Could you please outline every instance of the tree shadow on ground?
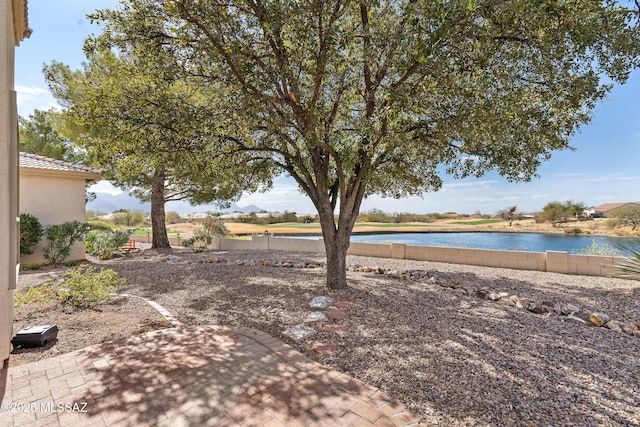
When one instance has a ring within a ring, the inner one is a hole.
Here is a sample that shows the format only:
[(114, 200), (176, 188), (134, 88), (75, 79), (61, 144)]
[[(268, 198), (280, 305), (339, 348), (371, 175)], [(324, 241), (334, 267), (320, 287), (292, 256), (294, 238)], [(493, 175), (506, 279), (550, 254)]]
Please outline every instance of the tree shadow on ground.
[[(324, 270), (273, 268), (257, 268), (243, 264), (176, 264), (176, 271), (170, 278), (157, 273), (152, 280), (137, 280), (130, 285), (143, 295), (156, 299), (179, 319), (190, 324), (217, 324), (250, 326), (282, 339), (282, 330), (302, 321), (309, 312), (308, 302), (316, 295), (329, 295), (346, 300), (361, 300), (364, 304), (354, 306), (342, 323), (346, 326), (346, 335), (335, 338), (339, 345), (336, 353), (323, 359), (323, 363), (383, 389), (425, 418), (434, 417), (449, 425), (486, 425), (491, 423), (516, 425), (543, 424), (551, 420), (560, 424), (591, 425), (634, 425), (640, 421), (640, 363), (637, 358), (640, 340), (605, 329), (566, 322), (561, 317), (536, 315), (503, 303), (484, 300), (436, 284), (395, 279), (383, 275), (349, 272), (350, 290), (330, 291), (324, 288)], [(588, 288), (557, 282), (558, 275), (549, 275), (549, 282), (541, 283), (515, 279), (506, 275), (487, 278), (471, 273), (455, 274), (444, 272), (424, 263), (425, 269), (444, 280), (467, 281), (467, 285), (508, 292), (526, 298), (533, 294), (536, 300), (550, 300), (558, 305), (576, 302), (586, 310), (594, 310), (604, 303), (608, 311), (633, 293), (632, 288), (617, 299), (612, 299), (606, 285)], [(638, 319), (638, 308), (628, 304), (620, 307), (619, 317), (623, 320)], [(310, 342), (300, 342), (295, 348), (308, 354)], [(133, 268), (127, 266), (118, 268), (125, 277)], [(134, 270), (145, 271), (142, 262)]]

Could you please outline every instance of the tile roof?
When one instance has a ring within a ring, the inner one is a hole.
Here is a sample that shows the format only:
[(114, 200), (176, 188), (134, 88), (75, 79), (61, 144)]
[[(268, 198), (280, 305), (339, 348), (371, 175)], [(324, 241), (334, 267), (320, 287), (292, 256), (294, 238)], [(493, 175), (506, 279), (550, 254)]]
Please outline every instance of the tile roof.
[(101, 174), (101, 171), (87, 166), (67, 162), (50, 158), (29, 153), (20, 152), (20, 159), (19, 164), (21, 168), (43, 169), (70, 172), (74, 172), (94, 174)]
[(620, 203), (608, 203), (593, 207), (592, 209), (597, 212), (605, 212), (630, 204), (635, 204), (631, 202), (622, 202)]

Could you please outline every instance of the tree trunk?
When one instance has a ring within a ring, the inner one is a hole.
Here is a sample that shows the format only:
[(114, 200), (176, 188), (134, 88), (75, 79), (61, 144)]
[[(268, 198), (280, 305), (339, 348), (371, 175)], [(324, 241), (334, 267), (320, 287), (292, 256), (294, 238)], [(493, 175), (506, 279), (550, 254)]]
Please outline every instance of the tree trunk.
[(164, 196), (165, 192), (165, 177), (163, 172), (156, 171), (153, 183), (152, 182), (151, 201), (151, 212), (152, 234), (152, 248), (170, 248), (166, 227), (165, 216), (165, 200)]
[(338, 233), (333, 233), (333, 237), (328, 239), (324, 237), (324, 243), (326, 251), (327, 269), (327, 287), (330, 289), (347, 289), (346, 270), (346, 257), (349, 244), (350, 233), (336, 232)]
[(333, 211), (329, 206), (325, 206), (324, 209), (318, 209), (326, 253), (327, 267), (327, 274), (326, 281), (328, 289), (348, 289), (346, 277), (346, 258), (348, 249), (350, 245), (350, 237), (358, 214), (359, 199), (356, 203), (349, 203), (351, 208), (342, 205), (338, 221), (338, 226), (336, 226)]

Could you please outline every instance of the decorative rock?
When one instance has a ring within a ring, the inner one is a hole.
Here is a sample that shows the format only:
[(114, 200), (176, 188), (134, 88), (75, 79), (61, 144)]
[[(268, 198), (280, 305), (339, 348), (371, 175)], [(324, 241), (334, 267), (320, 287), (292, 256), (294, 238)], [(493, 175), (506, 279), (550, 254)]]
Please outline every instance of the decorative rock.
[(481, 289), (477, 291), (476, 291), (475, 295), (479, 298), (483, 299), (487, 299), (486, 298), (489, 293), (487, 290)]
[(536, 314), (542, 314), (546, 312), (541, 308), (542, 307), (536, 305), (533, 303), (529, 303), (526, 308), (527, 310)]
[(456, 282), (453, 286), (454, 289), (460, 289), (465, 288), (468, 284), (467, 282), (463, 281), (458, 281), (460, 282)]
[(543, 301), (540, 307), (544, 312), (553, 314), (555, 312), (555, 308), (551, 302), (547, 301)]
[(218, 263), (218, 259), (215, 257), (213, 256), (208, 259), (209, 264), (210, 263)]
[(302, 324), (299, 324), (286, 329), (281, 333), (286, 336), (287, 336), (296, 341), (300, 341), (310, 336), (315, 334), (316, 332), (315, 330)]
[(584, 320), (572, 314), (569, 314), (567, 317), (568, 320), (574, 321), (578, 323), (586, 324), (588, 323)]
[(509, 293), (505, 292), (500, 292), (499, 294), (498, 292), (498, 297), (499, 295), (500, 299), (504, 299), (509, 297)]
[(309, 304), (311, 308), (319, 309), (323, 309), (327, 308), (332, 304), (334, 303), (334, 299), (331, 297), (324, 296), (320, 296), (318, 297), (314, 297), (310, 303)]
[(517, 295), (511, 295), (509, 298), (515, 305), (517, 309), (523, 309), (524, 307), (520, 299)]
[(317, 353), (321, 354), (322, 355), (327, 355), (332, 353), (336, 350), (337, 346), (335, 344), (331, 343), (330, 343), (317, 342), (312, 345), (311, 349)]
[(500, 304), (505, 304), (510, 306), (514, 306), (517, 304), (514, 301), (508, 298), (503, 298), (505, 299), (500, 299), (498, 302), (502, 303)]
[(622, 333), (623, 331), (621, 322), (613, 320), (611, 320), (607, 322), (605, 326), (609, 329), (613, 331)]
[(342, 334), (345, 332), (345, 328), (343, 325), (335, 324), (327, 324), (322, 327), (323, 332), (330, 332), (335, 333)]
[(633, 322), (623, 323), (622, 328), (623, 332), (624, 332), (629, 335), (634, 335), (634, 332), (638, 331), (639, 329)]
[(353, 304), (352, 302), (346, 301), (338, 301), (333, 304), (334, 307), (341, 309), (346, 309), (350, 308)]
[(492, 301), (496, 301), (500, 300), (500, 296), (496, 293), (494, 292), (490, 292), (486, 297), (487, 299)]
[(328, 315), (330, 319), (340, 320), (346, 318), (346, 313), (338, 309), (334, 309), (334, 310), (329, 311)]
[(634, 330), (633, 336), (637, 338), (640, 338), (640, 330), (636, 330), (635, 332)]
[(595, 312), (590, 315), (589, 319), (594, 325), (598, 326), (602, 326), (607, 322), (609, 321), (609, 316), (603, 313)]
[(327, 319), (325, 318), (327, 318), (325, 314), (321, 312), (313, 312), (308, 315), (304, 321), (304, 323), (312, 323), (322, 321)]
[(576, 313), (580, 311), (580, 308), (572, 304), (568, 304), (563, 307), (562, 306), (561, 313), (564, 315), (569, 315), (573, 313)]

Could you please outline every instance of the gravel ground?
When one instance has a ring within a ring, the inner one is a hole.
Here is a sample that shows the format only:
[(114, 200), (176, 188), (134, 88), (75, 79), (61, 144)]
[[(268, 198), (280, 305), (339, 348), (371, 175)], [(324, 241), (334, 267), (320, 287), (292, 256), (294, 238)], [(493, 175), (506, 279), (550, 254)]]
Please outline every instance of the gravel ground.
[[(288, 341), (298, 350), (323, 363), (379, 387), (407, 405), (428, 425), (449, 426), (640, 426), (640, 339), (620, 332), (570, 321), (565, 316), (531, 313), (504, 300), (496, 302), (478, 298), (468, 289), (486, 288), (536, 302), (549, 301), (558, 309), (567, 304), (578, 305), (583, 313), (602, 312), (619, 321), (640, 321), (640, 282), (635, 281), (425, 262), (349, 256), (348, 290), (330, 292), (324, 287), (324, 257), (314, 254), (251, 251), (195, 254), (181, 250), (159, 252), (150, 250), (99, 263), (119, 272), (129, 282), (126, 292), (155, 300), (186, 324), (246, 325), (287, 340), (280, 332), (303, 321), (311, 311), (308, 304), (313, 297), (323, 295), (358, 303), (345, 310), (347, 318), (327, 321), (345, 326), (344, 334), (321, 332), (321, 325), (313, 325), (320, 332), (301, 342)], [(415, 278), (403, 279), (381, 274), (352, 271), (360, 265), (395, 270)], [(336, 343), (337, 349), (325, 357), (310, 349), (315, 342)], [(439, 285), (458, 284), (458, 290)]]

